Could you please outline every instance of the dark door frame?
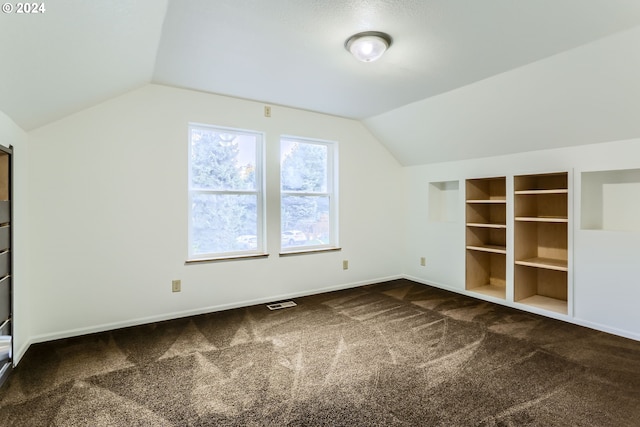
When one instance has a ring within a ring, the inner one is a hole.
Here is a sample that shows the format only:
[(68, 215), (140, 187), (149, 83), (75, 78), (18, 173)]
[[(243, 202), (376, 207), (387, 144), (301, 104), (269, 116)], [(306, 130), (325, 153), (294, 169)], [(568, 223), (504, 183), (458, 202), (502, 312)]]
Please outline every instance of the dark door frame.
[[(9, 301), (9, 316), (8, 321), (9, 332), (11, 339), (9, 358), (0, 367), (0, 387), (5, 382), (13, 368), (13, 354), (14, 349), (13, 336), (13, 318), (13, 283), (14, 279), (13, 268), (13, 188), (13, 146), (5, 147), (0, 144), (0, 152), (8, 155), (8, 189), (9, 211), (9, 255), (9, 274), (10, 278)], [(5, 319), (0, 319), (1, 324)]]

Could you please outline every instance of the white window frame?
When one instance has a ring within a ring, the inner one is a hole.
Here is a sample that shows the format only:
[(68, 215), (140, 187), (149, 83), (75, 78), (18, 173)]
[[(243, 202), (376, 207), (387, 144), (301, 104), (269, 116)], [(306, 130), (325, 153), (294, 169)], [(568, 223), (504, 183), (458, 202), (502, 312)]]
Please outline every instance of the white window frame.
[(284, 196), (328, 196), (329, 200), (329, 243), (318, 245), (305, 245), (290, 247), (282, 247), (282, 239), (279, 239), (280, 255), (329, 250), (339, 250), (339, 212), (338, 205), (339, 201), (338, 194), (339, 183), (338, 152), (338, 142), (290, 135), (281, 135), (280, 140), (279, 153), (281, 153), (281, 148), (283, 140), (296, 142), (306, 144), (322, 145), (327, 147), (327, 175), (326, 192), (283, 191), (282, 186), (281, 177), (282, 169), (282, 157), (279, 162), (280, 168), (280, 183), (279, 187), (280, 193), (280, 237), (285, 230), (282, 229), (282, 200)]
[[(265, 188), (264, 165), (265, 161), (264, 154), (265, 136), (263, 132), (198, 123), (188, 123), (188, 229), (188, 251), (187, 262), (194, 261), (240, 258), (256, 256), (266, 256), (265, 219)], [(192, 187), (192, 145), (191, 141), (192, 129), (203, 129), (218, 132), (226, 132), (256, 136), (255, 190), (215, 190)], [(256, 232), (257, 244), (255, 249), (213, 253), (194, 254), (192, 249), (193, 233), (192, 214), (193, 196), (197, 194), (247, 195), (256, 195), (256, 216), (257, 228)]]

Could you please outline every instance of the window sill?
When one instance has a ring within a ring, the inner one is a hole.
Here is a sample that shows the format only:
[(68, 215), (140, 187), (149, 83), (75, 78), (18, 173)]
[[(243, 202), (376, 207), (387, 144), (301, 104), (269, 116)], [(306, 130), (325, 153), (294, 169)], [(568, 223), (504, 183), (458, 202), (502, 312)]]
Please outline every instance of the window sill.
[(230, 255), (217, 257), (194, 259), (189, 259), (185, 261), (185, 265), (207, 263), (216, 262), (233, 261), (238, 260), (257, 259), (270, 257), (268, 253), (261, 253), (259, 254), (252, 254)]
[(341, 251), (343, 249), (339, 247), (331, 247), (327, 248), (315, 248), (295, 250), (278, 253), (280, 257), (293, 256), (310, 254), (314, 253), (331, 252)]

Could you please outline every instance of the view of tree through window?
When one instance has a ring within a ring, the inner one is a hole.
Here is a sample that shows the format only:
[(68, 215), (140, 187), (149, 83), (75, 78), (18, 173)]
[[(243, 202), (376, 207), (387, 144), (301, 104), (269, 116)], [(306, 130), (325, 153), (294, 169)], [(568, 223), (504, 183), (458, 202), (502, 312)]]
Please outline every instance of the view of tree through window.
[(333, 150), (335, 146), (331, 143), (299, 139), (281, 138), (281, 248), (286, 249), (302, 247), (335, 245), (333, 229), (335, 221), (333, 212), (335, 203), (333, 191), (334, 186), (333, 167)]
[(262, 177), (261, 173), (262, 135), (250, 132), (192, 125), (189, 129), (189, 142), (190, 146), (189, 161), (190, 170), (189, 181), (190, 208), (189, 241), (189, 256), (194, 258), (215, 255), (257, 251), (262, 249)]

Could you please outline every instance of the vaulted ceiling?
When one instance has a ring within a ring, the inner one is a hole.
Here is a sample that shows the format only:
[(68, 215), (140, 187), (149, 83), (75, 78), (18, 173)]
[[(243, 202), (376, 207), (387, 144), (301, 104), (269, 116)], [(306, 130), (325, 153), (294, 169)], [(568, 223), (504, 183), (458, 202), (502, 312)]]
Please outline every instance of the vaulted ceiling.
[[(151, 82), (204, 91), (362, 120), (373, 128), (385, 128), (380, 122), (371, 120), (416, 102), (463, 87), (640, 25), (640, 2), (636, 0), (550, 0), (521, 1), (505, 0), (268, 0), (113, 0), (107, 1), (59, 0), (45, 2), (46, 12), (32, 15), (0, 14), (0, 109), (27, 131)], [(393, 45), (382, 59), (373, 63), (358, 63), (342, 46), (349, 35), (365, 30), (387, 31), (393, 38)], [(382, 136), (393, 152), (393, 142)]]

